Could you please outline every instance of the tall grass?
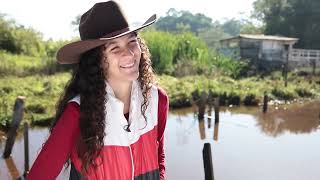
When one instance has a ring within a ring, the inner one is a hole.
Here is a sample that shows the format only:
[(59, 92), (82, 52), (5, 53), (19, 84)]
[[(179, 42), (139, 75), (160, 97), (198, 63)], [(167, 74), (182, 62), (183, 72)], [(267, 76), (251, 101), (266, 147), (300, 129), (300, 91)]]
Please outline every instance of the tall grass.
[(46, 120), (50, 121), (54, 114), (55, 104), (63, 88), (70, 77), (70, 73), (61, 73), (54, 75), (50, 76), (44, 75), (37, 75), (24, 77), (8, 76), (4, 78), (0, 78), (0, 125), (5, 126), (7, 120), (11, 120), (12, 112), (14, 103), (17, 96), (26, 96), (25, 105), (25, 112), (24, 119), (28, 120), (35, 124), (40, 121)]
[[(142, 33), (142, 37), (145, 39), (151, 53), (152, 57), (153, 66), (157, 73), (161, 74), (165, 74), (174, 75), (181, 74), (180, 67), (189, 68), (189, 76), (191, 71), (198, 74), (206, 72), (210, 70), (210, 58), (209, 51), (204, 41), (203, 41), (194, 35), (190, 33), (173, 34), (173, 33), (158, 31), (147, 31)], [(193, 66), (187, 66), (191, 64)], [(193, 71), (194, 68), (197, 71)]]
[(24, 55), (20, 55), (8, 53), (4, 51), (0, 51), (0, 77), (9, 76), (19, 76), (19, 77), (38, 74), (48, 75), (53, 74), (57, 72), (65, 71), (71, 69), (72, 66), (64, 66), (57, 64), (55, 58), (51, 58), (46, 56), (40, 57), (35, 57)]

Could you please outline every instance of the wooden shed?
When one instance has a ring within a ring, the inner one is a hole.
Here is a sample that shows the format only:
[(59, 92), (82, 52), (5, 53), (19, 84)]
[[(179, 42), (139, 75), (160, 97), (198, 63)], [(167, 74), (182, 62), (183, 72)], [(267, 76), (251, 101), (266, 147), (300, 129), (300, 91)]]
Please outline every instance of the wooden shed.
[(316, 71), (316, 68), (320, 68), (320, 50), (310, 49), (294, 49), (293, 46), (298, 40), (298, 38), (275, 36), (266, 35), (262, 35), (240, 34), (240, 35), (226, 39), (220, 40), (220, 47), (219, 51), (223, 54), (232, 57), (237, 60), (242, 59), (248, 59), (256, 65), (258, 71), (261, 70), (271, 71), (277, 69), (282, 68), (285, 66), (289, 69), (295, 69), (303, 67), (307, 68), (311, 67), (314, 75)]
[(255, 60), (274, 61), (285, 62), (288, 54), (292, 50), (292, 46), (299, 40), (297, 38), (283, 37), (279, 36), (259, 35), (244, 34), (240, 34), (240, 35), (226, 39), (220, 41), (221, 46), (220, 50), (223, 54), (234, 57), (236, 59), (250, 59)]

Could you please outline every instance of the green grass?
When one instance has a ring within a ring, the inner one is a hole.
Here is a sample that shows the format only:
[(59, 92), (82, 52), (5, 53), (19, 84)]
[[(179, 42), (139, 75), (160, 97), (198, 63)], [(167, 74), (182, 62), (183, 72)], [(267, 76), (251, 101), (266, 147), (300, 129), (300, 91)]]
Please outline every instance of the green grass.
[(320, 97), (320, 80), (314, 79), (312, 83), (307, 82), (301, 77), (290, 77), (287, 88), (284, 85), (283, 79), (281, 77), (276, 80), (276, 78), (271, 76), (264, 79), (260, 79), (256, 77), (253, 77), (237, 80), (231, 78), (226, 76), (217, 76), (208, 78), (204, 76), (192, 76), (180, 78), (179, 79), (171, 76), (159, 76), (159, 82), (168, 93), (170, 100), (170, 105), (173, 107), (184, 107), (192, 104), (192, 93), (196, 91), (197, 92), (205, 91), (208, 93), (210, 89), (215, 95), (220, 96), (221, 103), (227, 105), (231, 104), (238, 105), (242, 104), (247, 105), (251, 105), (250, 101), (254, 101), (257, 105), (257, 101), (261, 103), (265, 92), (269, 95), (270, 99), (289, 100), (305, 97)]
[(1, 51), (0, 52), (0, 76), (14, 75), (21, 76), (26, 75), (26, 72), (31, 71), (35, 71), (41, 67), (42, 67), (41, 62), (41, 58), (39, 57), (34, 57), (22, 55), (15, 55)]
[[(309, 81), (305, 81), (303, 77), (299, 77), (289, 76), (288, 87), (284, 87), (283, 79), (276, 74), (263, 79), (254, 77), (236, 80), (226, 76), (219, 76), (209, 77), (201, 76), (191, 76), (180, 78), (164, 75), (158, 77), (158, 82), (166, 91), (170, 99), (170, 105), (172, 108), (192, 106), (193, 100), (192, 94), (201, 93), (203, 90), (207, 92), (212, 91), (214, 95), (220, 97), (220, 103), (224, 105), (234, 104), (235, 105), (255, 105), (263, 99), (264, 92), (269, 94), (270, 99), (291, 100), (298, 98), (309, 97), (315, 98), (320, 97), (320, 79), (313, 79), (311, 83)], [(25, 114), (24, 118), (33, 124), (40, 125), (47, 125), (51, 120), (55, 111), (55, 104), (66, 83), (70, 77), (70, 73), (59, 73), (49, 76), (36, 75), (24, 77), (8, 76), (0, 78), (0, 123), (3, 128), (11, 119), (13, 106), (17, 96), (25, 96)]]
[(45, 57), (36, 57), (23, 55), (11, 54), (7, 52), (3, 51), (0, 50), (0, 77), (12, 76), (16, 76), (20, 77), (33, 75), (36, 74), (50, 75), (55, 73), (58, 72), (66, 71), (67, 69), (71, 67), (72, 66), (62, 66), (56, 63), (56, 62), (55, 58), (51, 57), (43, 56)]
[(9, 76), (4, 77), (0, 79), (0, 123), (2, 127), (6, 126), (7, 121), (11, 120), (12, 112), (15, 100), (19, 96), (25, 96), (25, 108), (24, 119), (28, 120), (33, 124), (37, 124), (38, 121), (49, 120), (53, 117), (55, 110), (55, 104), (63, 88), (70, 77), (70, 73), (63, 73), (50, 76), (43, 76), (39, 75), (23, 77)]

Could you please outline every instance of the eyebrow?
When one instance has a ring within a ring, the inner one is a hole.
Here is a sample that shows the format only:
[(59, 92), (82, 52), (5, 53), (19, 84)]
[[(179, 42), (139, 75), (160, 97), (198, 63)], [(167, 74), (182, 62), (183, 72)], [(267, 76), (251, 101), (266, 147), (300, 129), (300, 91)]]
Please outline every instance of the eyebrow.
[(115, 44), (117, 43), (113, 41), (110, 41), (112, 42), (108, 42), (105, 46), (105, 49), (107, 49), (110, 45)]
[[(118, 43), (117, 42), (113, 40), (109, 40), (111, 41), (107, 42), (106, 46), (105, 44), (105, 49), (107, 49), (110, 45)], [(138, 36), (134, 33), (130, 33), (130, 36), (127, 38), (129, 39), (133, 37), (134, 37)]]

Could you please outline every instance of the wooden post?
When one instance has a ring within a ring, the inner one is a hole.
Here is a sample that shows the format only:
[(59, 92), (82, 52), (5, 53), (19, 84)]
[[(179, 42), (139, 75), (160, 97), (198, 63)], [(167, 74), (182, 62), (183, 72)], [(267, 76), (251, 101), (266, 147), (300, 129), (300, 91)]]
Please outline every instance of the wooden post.
[(216, 97), (214, 100), (214, 105), (215, 119), (215, 123), (218, 123), (219, 121), (219, 97)]
[(314, 59), (312, 60), (313, 72), (313, 76), (317, 75), (316, 74), (316, 59)]
[(208, 117), (208, 128), (211, 128), (211, 118), (212, 120), (211, 116), (212, 112), (213, 101), (214, 103), (213, 93), (210, 89), (209, 91), (208, 98), (208, 112), (207, 110)]
[(205, 180), (214, 180), (214, 174), (212, 162), (211, 148), (210, 143), (206, 143), (204, 144), (203, 153), (203, 159), (205, 175)]
[(263, 113), (266, 113), (267, 112), (268, 104), (268, 96), (265, 92), (264, 94), (263, 105)]
[(287, 55), (284, 69), (284, 73), (285, 87), (287, 87), (287, 83), (288, 69), (288, 65), (291, 54), (292, 45), (290, 44), (287, 51)]
[[(317, 55), (316, 59), (315, 68), (318, 68), (317, 67), (317, 65), (320, 61), (320, 51), (318, 49), (317, 51)], [(316, 73), (316, 71), (314, 72)], [(318, 63), (317, 64), (317, 62), (318, 62)], [(319, 66), (319, 65), (318, 64), (318, 66)], [(317, 74), (315, 74), (315, 75), (316, 75)], [(316, 70), (316, 69), (315, 69), (315, 70)]]
[(10, 155), (11, 154), (15, 139), (17, 134), (17, 130), (23, 117), (24, 105), (24, 101), (25, 97), (21, 96), (18, 96), (16, 100), (14, 105), (13, 118), (10, 129), (9, 129), (7, 137), (9, 137), (8, 138), (6, 142), (5, 149), (3, 155), (4, 158), (8, 158)]
[(214, 95), (211, 89), (210, 89), (208, 94), (207, 101), (208, 105), (212, 107), (214, 99), (213, 95), (214, 97)]
[(29, 138), (28, 133), (28, 124), (26, 121), (24, 124), (24, 150), (25, 154), (24, 152), (25, 158), (25, 168), (23, 176), (26, 177), (27, 173), (28, 175), (29, 169), (29, 140), (28, 136)]
[(211, 121), (212, 117), (211, 119), (212, 111), (212, 107), (213, 106), (209, 105), (207, 113), (208, 115), (207, 120), (208, 118), (208, 127), (210, 130), (211, 126)]
[(199, 113), (198, 115), (198, 119), (204, 119), (205, 110), (206, 106), (206, 103), (207, 95), (205, 91), (204, 90), (201, 94), (201, 95), (198, 105), (198, 109)]

